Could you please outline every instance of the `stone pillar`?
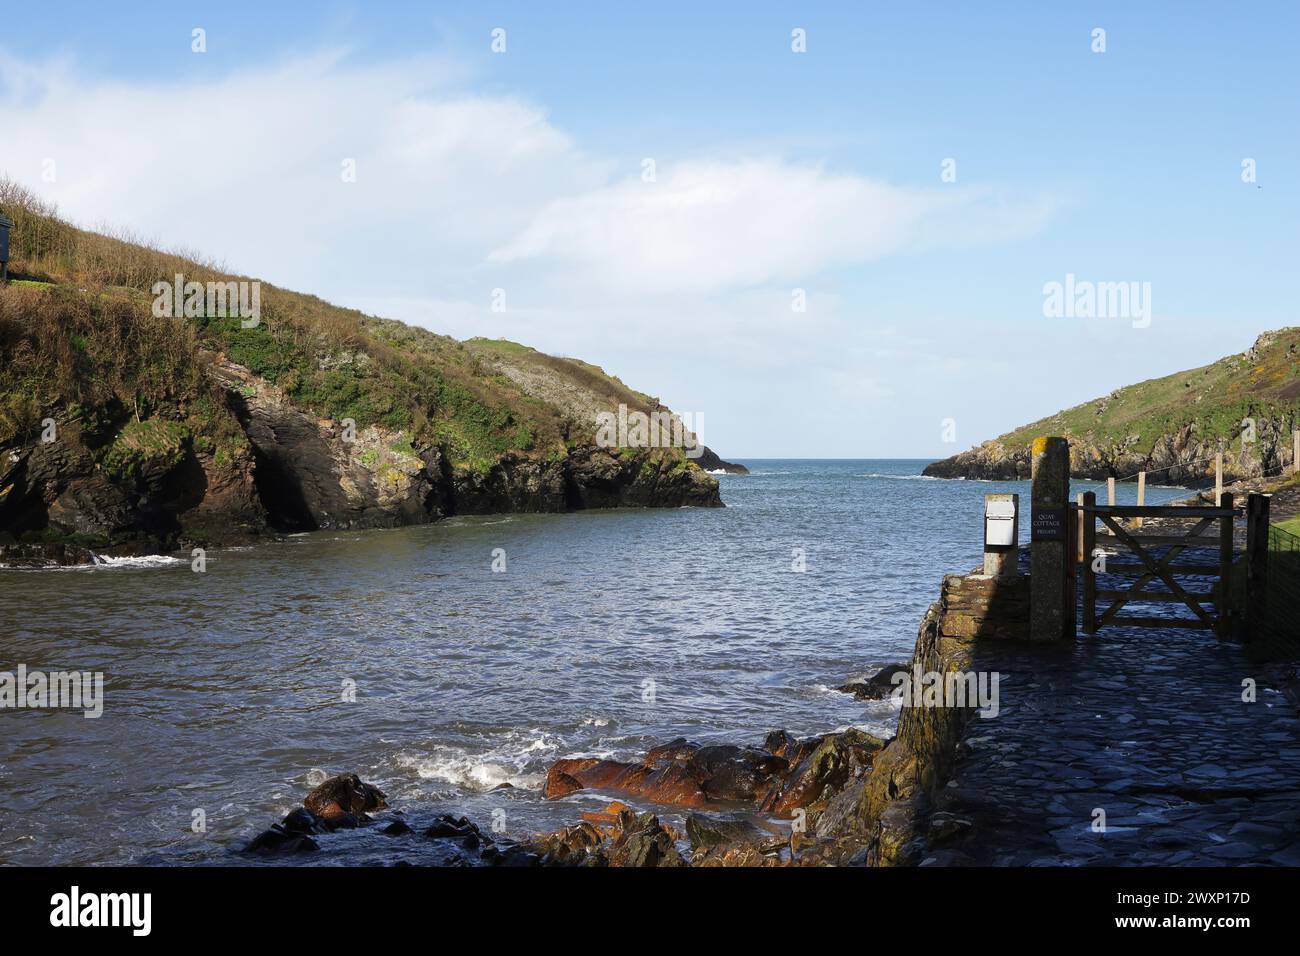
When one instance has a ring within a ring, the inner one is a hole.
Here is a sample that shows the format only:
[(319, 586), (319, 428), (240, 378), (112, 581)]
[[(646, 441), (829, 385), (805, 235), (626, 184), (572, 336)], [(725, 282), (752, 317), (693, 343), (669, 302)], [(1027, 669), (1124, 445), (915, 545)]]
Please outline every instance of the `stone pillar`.
[(1073, 636), (1075, 628), (1072, 610), (1073, 601), (1067, 602), (1068, 561), (1074, 556), (1067, 553), (1068, 541), (1069, 447), (1067, 439), (1058, 437), (1039, 437), (1032, 444), (1030, 639), (1037, 641), (1054, 641)]

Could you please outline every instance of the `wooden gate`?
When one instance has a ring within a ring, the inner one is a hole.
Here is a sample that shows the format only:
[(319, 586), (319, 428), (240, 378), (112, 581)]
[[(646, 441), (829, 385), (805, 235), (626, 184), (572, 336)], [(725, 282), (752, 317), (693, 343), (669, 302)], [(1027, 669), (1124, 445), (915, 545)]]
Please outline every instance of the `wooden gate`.
[[(1209, 629), (1222, 639), (1228, 637), (1229, 616), (1227, 611), (1233, 554), (1233, 494), (1222, 493), (1218, 506), (1097, 506), (1095, 493), (1087, 492), (1079, 509), (1082, 518), (1083, 602), (1083, 628), (1090, 635), (1107, 625)], [(1098, 588), (1097, 551), (1097, 520), (1112, 532), (1109, 541), (1128, 550), (1137, 562), (1105, 560), (1104, 575), (1138, 575), (1128, 587)], [(1196, 521), (1185, 534), (1139, 534), (1126, 525), (1127, 519), (1178, 518)], [(1121, 610), (1130, 602), (1169, 602), (1182, 604), (1193, 612), (1192, 618), (1121, 615)], [(1178, 580), (1178, 576), (1214, 579), (1210, 590), (1191, 590)], [(1217, 550), (1217, 562), (1211, 554), (1202, 561), (1180, 560), (1188, 550), (1201, 555), (1208, 549)], [(1155, 581), (1163, 582), (1168, 591), (1143, 590)], [(1112, 602), (1098, 615), (1098, 600)], [(1167, 547), (1159, 556), (1148, 549)], [(1202, 534), (1217, 525), (1216, 534)]]

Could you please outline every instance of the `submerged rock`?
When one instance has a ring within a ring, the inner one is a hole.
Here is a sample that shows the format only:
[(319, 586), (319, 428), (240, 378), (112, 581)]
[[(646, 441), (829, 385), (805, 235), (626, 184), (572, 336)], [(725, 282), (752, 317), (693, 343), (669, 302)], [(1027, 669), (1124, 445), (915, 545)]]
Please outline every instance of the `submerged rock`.
[(580, 789), (611, 790), (645, 798), (656, 803), (695, 807), (724, 803), (750, 803), (762, 798), (771, 788), (777, 777), (788, 769), (788, 761), (765, 750), (724, 745), (703, 746), (679, 739), (650, 750), (640, 763), (584, 758), (559, 760), (550, 769), (544, 791), (546, 799), (556, 799)]
[(910, 673), (909, 663), (896, 663), (884, 666), (872, 676), (864, 680), (852, 681), (837, 688), (840, 692), (851, 693), (857, 700), (880, 700), (888, 697), (895, 691), (894, 675), (900, 673)]
[(290, 833), (276, 825), (260, 834), (245, 847), (244, 852), (257, 855), (287, 855), (318, 851), (320, 845), (309, 836), (297, 833)]
[(256, 837), (245, 847), (243, 852), (258, 855), (286, 855), (319, 850), (319, 844), (310, 837), (325, 831), (321, 820), (312, 812), (304, 808), (297, 808), (286, 815), (282, 822), (273, 826)]

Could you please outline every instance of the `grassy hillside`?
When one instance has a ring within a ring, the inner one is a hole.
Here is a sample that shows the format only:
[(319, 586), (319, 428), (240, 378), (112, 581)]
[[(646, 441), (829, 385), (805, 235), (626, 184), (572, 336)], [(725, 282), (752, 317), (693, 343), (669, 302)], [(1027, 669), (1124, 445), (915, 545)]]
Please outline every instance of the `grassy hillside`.
[(583, 508), (719, 506), (718, 483), (678, 448), (601, 449), (595, 446), (596, 412), (614, 412), (620, 404), (652, 412), (662, 406), (587, 362), (549, 356), (514, 343), (476, 339), (466, 343), (260, 282), (260, 321), (245, 328), (236, 303), (216, 308), (208, 301), (186, 316), (155, 315), (155, 284), (182, 275), (185, 283), (253, 282), (189, 253), (159, 250), (128, 236), (88, 232), (62, 221), (49, 206), (11, 182), (0, 180), (0, 210), (12, 218), (10, 283), (0, 286), (0, 560), (84, 564), (88, 550), (146, 554), (180, 545), (228, 543), (270, 531), (381, 527), (432, 521), (453, 514), (559, 511)]
[(1300, 426), (1300, 327), (1261, 334), (1250, 349), (1210, 364), (1117, 389), (1110, 394), (1031, 423), (950, 458), (925, 467), (927, 476), (989, 479), (1024, 478), (1030, 474), (1029, 448), (1035, 436), (1058, 435), (1070, 439), (1071, 471), (1075, 477), (1127, 479), (1144, 470), (1153, 480), (1197, 486), (1213, 480), (1215, 456), (1222, 452), (1225, 478), (1231, 480), (1276, 475), (1293, 463), (1291, 432)]
[(1211, 436), (1240, 444), (1243, 419), (1270, 420), (1290, 419), (1300, 414), (1300, 328), (1290, 328), (1261, 336), (1252, 349), (1205, 366), (1120, 388), (1107, 396), (1074, 407), (1001, 436), (997, 441), (1010, 445), (1028, 444), (1035, 436), (1049, 434), (1082, 439), (1101, 447), (1131, 447), (1141, 451), (1149, 450), (1158, 439), (1190, 425), (1202, 436)]
[[(255, 328), (243, 328), (237, 317), (154, 318), (152, 283), (178, 273), (198, 282), (243, 279), (193, 255), (160, 251), (126, 237), (84, 232), (60, 220), (53, 209), (13, 183), (0, 180), (0, 206), (15, 222), (10, 274), (19, 278), (0, 292), (0, 446), (33, 436), (43, 415), (58, 406), (91, 418), (107, 406), (120, 405), (141, 420), (156, 416), (191, 424), (206, 435), (236, 437), (238, 429), (227, 422), (198, 361), (202, 350), (221, 353), (280, 387), (294, 403), (321, 417), (404, 430), (418, 443), (442, 445), (455, 467), (483, 468), (508, 450), (562, 455), (567, 425), (565, 413), (533, 396), (480, 358), (486, 350), (480, 342), (471, 348), (450, 338), (326, 303), (318, 298), (262, 284), (262, 322)], [(599, 373), (578, 363), (543, 357), (565, 372), (583, 381)]]

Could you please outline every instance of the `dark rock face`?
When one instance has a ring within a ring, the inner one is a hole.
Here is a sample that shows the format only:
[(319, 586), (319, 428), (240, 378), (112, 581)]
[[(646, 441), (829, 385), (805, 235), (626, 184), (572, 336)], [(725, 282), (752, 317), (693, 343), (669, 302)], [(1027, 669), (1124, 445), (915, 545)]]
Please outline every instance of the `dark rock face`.
[(710, 472), (723, 471), (729, 474), (745, 475), (749, 474), (749, 469), (742, 464), (727, 462), (721, 459), (712, 449), (705, 447), (700, 456), (695, 459), (696, 464), (701, 468)]
[[(235, 453), (218, 462), (186, 439), (175, 460), (145, 460), (140, 470), (127, 477), (111, 476), (96, 464), (94, 450), (105, 442), (100, 429), (87, 429), (74, 419), (59, 422), (56, 441), (0, 450), (0, 549), (0, 562), (27, 561), (34, 563), (93, 563), (91, 552), (116, 556), (167, 550), (195, 539), (191, 530), (211, 523), (220, 527), (231, 541), (265, 524), (265, 514), (257, 498), (252, 455)], [(87, 541), (69, 552), (60, 536)], [(110, 430), (115, 435), (130, 419), (123, 413)], [(57, 539), (53, 542), (20, 540), (25, 534)], [(16, 542), (24, 547), (9, 551)]]
[(693, 467), (678, 468), (673, 461), (652, 456), (620, 454), (618, 449), (591, 448), (576, 450), (568, 458), (568, 503), (575, 508), (639, 507), (722, 506), (716, 479)]
[[(78, 420), (58, 421), (57, 441), (0, 449), (0, 562), (32, 564), (93, 563), (93, 554), (152, 553), (183, 547), (237, 543), (268, 529), (283, 531), (391, 527), (430, 522), (449, 515), (512, 512), (560, 512), (584, 508), (722, 506), (717, 480), (693, 464), (665, 454), (577, 446), (559, 458), (508, 452), (484, 471), (452, 468), (440, 447), (414, 448), (406, 435), (376, 426), (358, 430), (313, 417), (293, 404), (280, 389), (219, 355), (203, 353), (203, 362), (248, 441), (214, 455), (209, 444), (194, 442), (178, 423), (156, 423), (178, 429), (174, 455), (143, 457), (129, 477), (107, 474), (100, 461), (103, 447), (120, 436), (133, 420), (126, 408), (100, 409), (98, 418), (84, 427)], [(85, 551), (66, 550), (72, 536)]]
[[(1142, 470), (1159, 483), (1195, 487), (1214, 487), (1213, 458), (1220, 449), (1222, 436), (1200, 435), (1192, 425), (1184, 425), (1158, 437), (1148, 449), (1138, 443), (1137, 434), (1116, 445), (1100, 445), (1087, 436), (1070, 435), (1070, 477), (1103, 480), (1112, 477), (1128, 480)], [(981, 480), (1025, 480), (1031, 476), (1030, 445), (1008, 444), (994, 440), (925, 467), (924, 476)], [(1224, 481), (1229, 482), (1277, 473), (1288, 456), (1290, 422), (1261, 418), (1256, 422), (1257, 440), (1247, 444), (1241, 454), (1224, 455)]]

